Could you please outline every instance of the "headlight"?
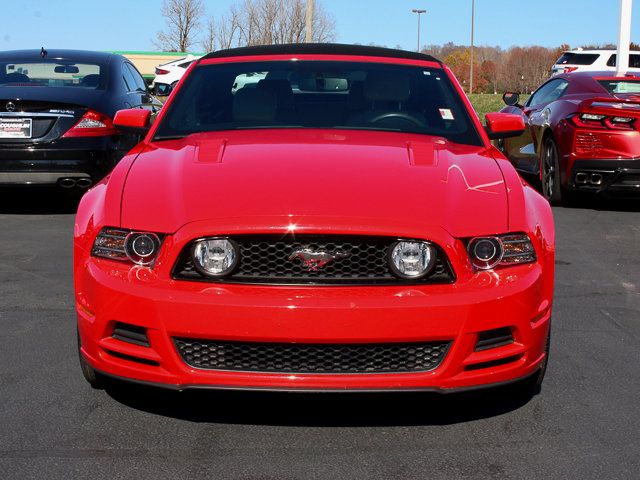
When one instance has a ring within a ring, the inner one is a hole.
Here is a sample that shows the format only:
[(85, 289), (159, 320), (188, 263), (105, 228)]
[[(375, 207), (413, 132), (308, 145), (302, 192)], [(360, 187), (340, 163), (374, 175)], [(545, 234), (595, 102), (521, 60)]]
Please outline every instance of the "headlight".
[(488, 270), (500, 265), (504, 266), (518, 264), (535, 262), (537, 258), (534, 247), (528, 235), (524, 234), (508, 234), (494, 237), (480, 237), (471, 239), (468, 243), (467, 249), (471, 263), (477, 270)]
[(137, 232), (118, 228), (105, 227), (100, 232), (96, 238), (92, 250), (92, 256), (107, 258), (120, 261), (130, 261), (136, 264), (148, 266), (154, 263), (161, 247), (162, 240), (157, 234), (148, 232)]
[(437, 252), (434, 247), (427, 242), (415, 241), (398, 241), (392, 247), (390, 251), (389, 260), (390, 267), (393, 273), (400, 278), (411, 279), (416, 279), (424, 277), (429, 274), (435, 265)]
[(232, 240), (221, 238), (209, 238), (196, 241), (192, 249), (192, 257), (195, 268), (202, 274), (207, 276), (218, 277), (226, 276), (234, 270), (238, 263), (239, 258), (237, 245)]

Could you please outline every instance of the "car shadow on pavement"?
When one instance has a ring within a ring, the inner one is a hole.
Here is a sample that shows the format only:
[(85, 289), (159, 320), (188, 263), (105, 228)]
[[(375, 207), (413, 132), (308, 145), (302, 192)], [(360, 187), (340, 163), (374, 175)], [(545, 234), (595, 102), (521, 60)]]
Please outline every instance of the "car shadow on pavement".
[(601, 211), (632, 212), (640, 212), (640, 191), (637, 198), (618, 198), (605, 196), (589, 195), (582, 196), (572, 202), (568, 208), (577, 209), (587, 209)]
[(105, 392), (123, 405), (153, 414), (199, 423), (213, 423), (292, 426), (387, 426), (442, 425), (453, 424), (502, 415), (519, 408), (526, 404), (533, 398), (516, 389), (516, 384), (469, 392), (444, 394), (413, 392), (369, 393), (329, 393), (190, 390), (180, 392), (110, 380)]
[(77, 189), (66, 190), (56, 187), (25, 186), (23, 187), (8, 187), (0, 188), (0, 214), (25, 215), (72, 214), (76, 213), (78, 204), (85, 191)]

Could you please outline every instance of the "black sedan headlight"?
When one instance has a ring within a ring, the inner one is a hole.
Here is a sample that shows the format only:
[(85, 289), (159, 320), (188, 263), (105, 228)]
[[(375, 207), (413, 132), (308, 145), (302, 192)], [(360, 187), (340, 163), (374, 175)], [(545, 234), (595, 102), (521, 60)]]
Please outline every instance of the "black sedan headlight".
[(505, 266), (535, 262), (537, 258), (534, 247), (529, 236), (523, 233), (517, 233), (486, 237), (478, 237), (468, 240), (467, 249), (471, 264), (478, 270), (489, 270), (499, 266)]
[(137, 265), (152, 266), (157, 258), (162, 243), (163, 237), (155, 233), (134, 231), (124, 229), (105, 227), (99, 233), (94, 242), (92, 250), (92, 256), (106, 258), (119, 261), (129, 261)]

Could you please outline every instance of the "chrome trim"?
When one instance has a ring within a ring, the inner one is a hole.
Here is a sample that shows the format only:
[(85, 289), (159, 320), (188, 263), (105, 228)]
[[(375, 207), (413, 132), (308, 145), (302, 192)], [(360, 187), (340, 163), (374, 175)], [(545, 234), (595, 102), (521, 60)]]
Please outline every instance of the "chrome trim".
[(89, 174), (73, 172), (75, 173), (57, 172), (30, 172), (0, 172), (0, 184), (53, 184), (57, 183), (59, 179), (70, 178), (75, 179), (86, 178), (90, 178)]
[(75, 115), (69, 114), (50, 113), (32, 112), (0, 112), (0, 118), (5, 116), (10, 117), (54, 117), (61, 118), (59, 117), (68, 118), (75, 118)]

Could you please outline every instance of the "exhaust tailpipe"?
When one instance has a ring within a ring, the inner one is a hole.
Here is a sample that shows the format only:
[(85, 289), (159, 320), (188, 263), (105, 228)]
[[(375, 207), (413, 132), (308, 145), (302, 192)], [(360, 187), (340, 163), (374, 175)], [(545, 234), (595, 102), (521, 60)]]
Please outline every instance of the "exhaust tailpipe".
[(86, 177), (84, 177), (76, 180), (76, 186), (82, 189), (86, 189), (89, 188), (92, 184), (93, 183), (91, 179)]
[(603, 178), (602, 174), (598, 173), (592, 173), (590, 177), (590, 183), (594, 185), (600, 185), (602, 184)]
[(588, 182), (589, 178), (588, 174), (581, 172), (579, 173), (577, 173), (575, 177), (575, 182), (579, 184), (585, 184)]
[(62, 178), (58, 180), (58, 185), (63, 188), (68, 189), (72, 188), (77, 185), (76, 184), (76, 180), (72, 178)]

